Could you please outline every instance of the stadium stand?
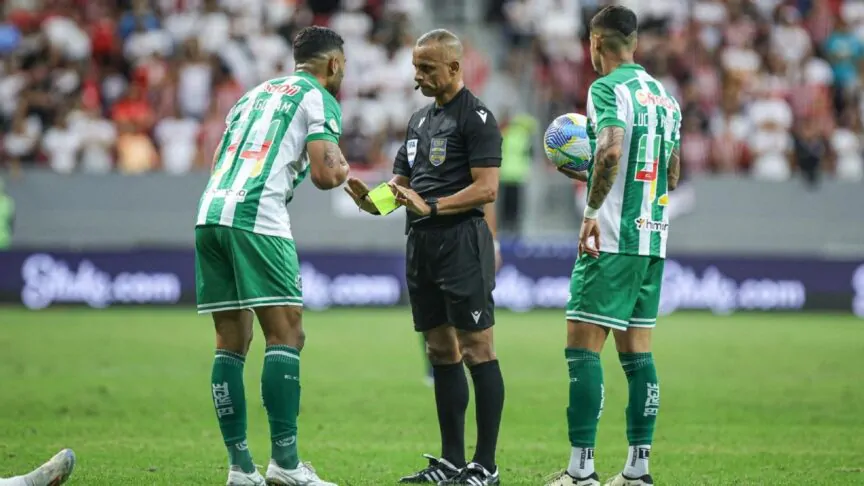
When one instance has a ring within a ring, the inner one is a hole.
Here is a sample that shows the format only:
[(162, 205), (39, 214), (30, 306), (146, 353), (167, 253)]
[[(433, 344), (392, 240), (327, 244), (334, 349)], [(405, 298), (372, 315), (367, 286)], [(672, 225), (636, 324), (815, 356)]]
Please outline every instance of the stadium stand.
[[(856, 0), (666, 0), (660, 1), (620, 0), (640, 15), (640, 44), (636, 59), (673, 91), (685, 111), (682, 135), (682, 159), (686, 176), (710, 173), (740, 173), (764, 180), (788, 180), (798, 174), (813, 182), (823, 174), (850, 181), (864, 181), (862, 126), (864, 99), (861, 95), (861, 75), (864, 64), (864, 3)], [(519, 70), (526, 56), (533, 61), (540, 120), (547, 123), (558, 114), (570, 111), (584, 112), (588, 87), (596, 76), (591, 67), (586, 23), (602, 2), (587, 0), (580, 3), (549, 0), (511, 0), (495, 2), (488, 16), (505, 20), (507, 41), (515, 53), (513, 68)], [(549, 10), (568, 12), (550, 20)]]
[[(337, 0), (308, 2), (293, 0), (7, 0), (0, 32), (0, 148), (12, 172), (23, 166), (46, 166), (58, 172), (185, 172), (206, 169), (222, 131), (224, 115), (243, 91), (264, 79), (293, 70), (290, 40), (298, 28), (314, 23), (330, 25), (345, 35), (349, 70), (340, 98), (344, 111), (343, 149), (355, 168), (387, 168), (401, 142), (406, 116), (427, 100), (413, 89), (410, 60), (414, 19), (422, 12), (421, 0)], [(850, 0), (668, 0), (647, 2), (622, 0), (642, 17), (639, 59), (651, 72), (658, 73), (685, 107), (682, 148), (685, 178), (699, 174), (739, 173), (765, 180), (787, 180), (799, 174), (811, 182), (824, 175), (852, 181), (864, 181), (861, 76), (864, 59), (864, 3)], [(586, 21), (605, 1), (488, 0), (486, 19), (499, 26), (509, 48), (502, 62), (515, 78), (530, 73), (540, 127), (564, 111), (584, 111), (587, 89), (595, 77), (589, 61)], [(490, 59), (477, 49), (468, 49), (468, 84), (478, 91), (490, 75)]]

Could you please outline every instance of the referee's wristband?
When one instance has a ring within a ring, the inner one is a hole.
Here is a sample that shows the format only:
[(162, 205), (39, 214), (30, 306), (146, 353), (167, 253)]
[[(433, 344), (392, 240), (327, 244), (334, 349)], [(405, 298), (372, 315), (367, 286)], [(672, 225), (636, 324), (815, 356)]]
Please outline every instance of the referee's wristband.
[(500, 252), (500, 242), (497, 240), (493, 240), (494, 249), (496, 252)]
[(586, 206), (583, 213), (583, 217), (587, 219), (597, 219), (599, 213), (599, 209), (595, 209), (590, 207), (586, 205)]

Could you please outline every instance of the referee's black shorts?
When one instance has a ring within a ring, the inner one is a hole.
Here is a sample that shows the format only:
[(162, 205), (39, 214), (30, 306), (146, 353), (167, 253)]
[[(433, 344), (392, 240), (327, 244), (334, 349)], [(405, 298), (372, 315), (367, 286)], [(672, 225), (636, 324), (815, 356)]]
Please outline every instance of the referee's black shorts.
[(445, 324), (451, 325), (461, 330), (478, 331), (494, 326), (494, 304), (492, 293), (495, 286), (495, 255), (493, 238), (484, 218), (475, 217), (444, 227), (413, 228), (408, 232), (406, 258), (407, 282), (415, 330), (421, 333)]

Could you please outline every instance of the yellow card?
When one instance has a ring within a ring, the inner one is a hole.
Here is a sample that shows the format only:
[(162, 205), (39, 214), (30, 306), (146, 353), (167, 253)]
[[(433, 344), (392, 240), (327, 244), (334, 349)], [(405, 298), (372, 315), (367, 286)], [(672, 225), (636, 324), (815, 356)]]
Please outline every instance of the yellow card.
[(382, 183), (373, 189), (367, 194), (381, 215), (385, 215), (394, 211), (398, 206), (396, 202), (396, 199), (387, 183)]

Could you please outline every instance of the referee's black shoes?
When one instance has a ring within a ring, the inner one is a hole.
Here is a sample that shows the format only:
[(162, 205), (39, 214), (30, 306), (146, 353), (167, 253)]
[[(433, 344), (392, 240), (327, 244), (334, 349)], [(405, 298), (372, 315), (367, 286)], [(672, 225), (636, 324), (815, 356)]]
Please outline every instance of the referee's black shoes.
[(500, 484), (500, 480), (497, 466), (493, 474), (479, 464), (471, 462), (455, 476), (438, 482), (438, 486), (464, 485), (473, 486), (492, 486)]
[[(429, 460), (429, 466), (415, 473), (401, 478), (399, 483), (423, 484), (437, 484), (455, 477), (460, 474), (460, 470), (448, 461), (442, 458), (440, 459), (428, 454), (422, 455)], [(471, 484), (469, 483), (454, 483), (457, 484)]]

